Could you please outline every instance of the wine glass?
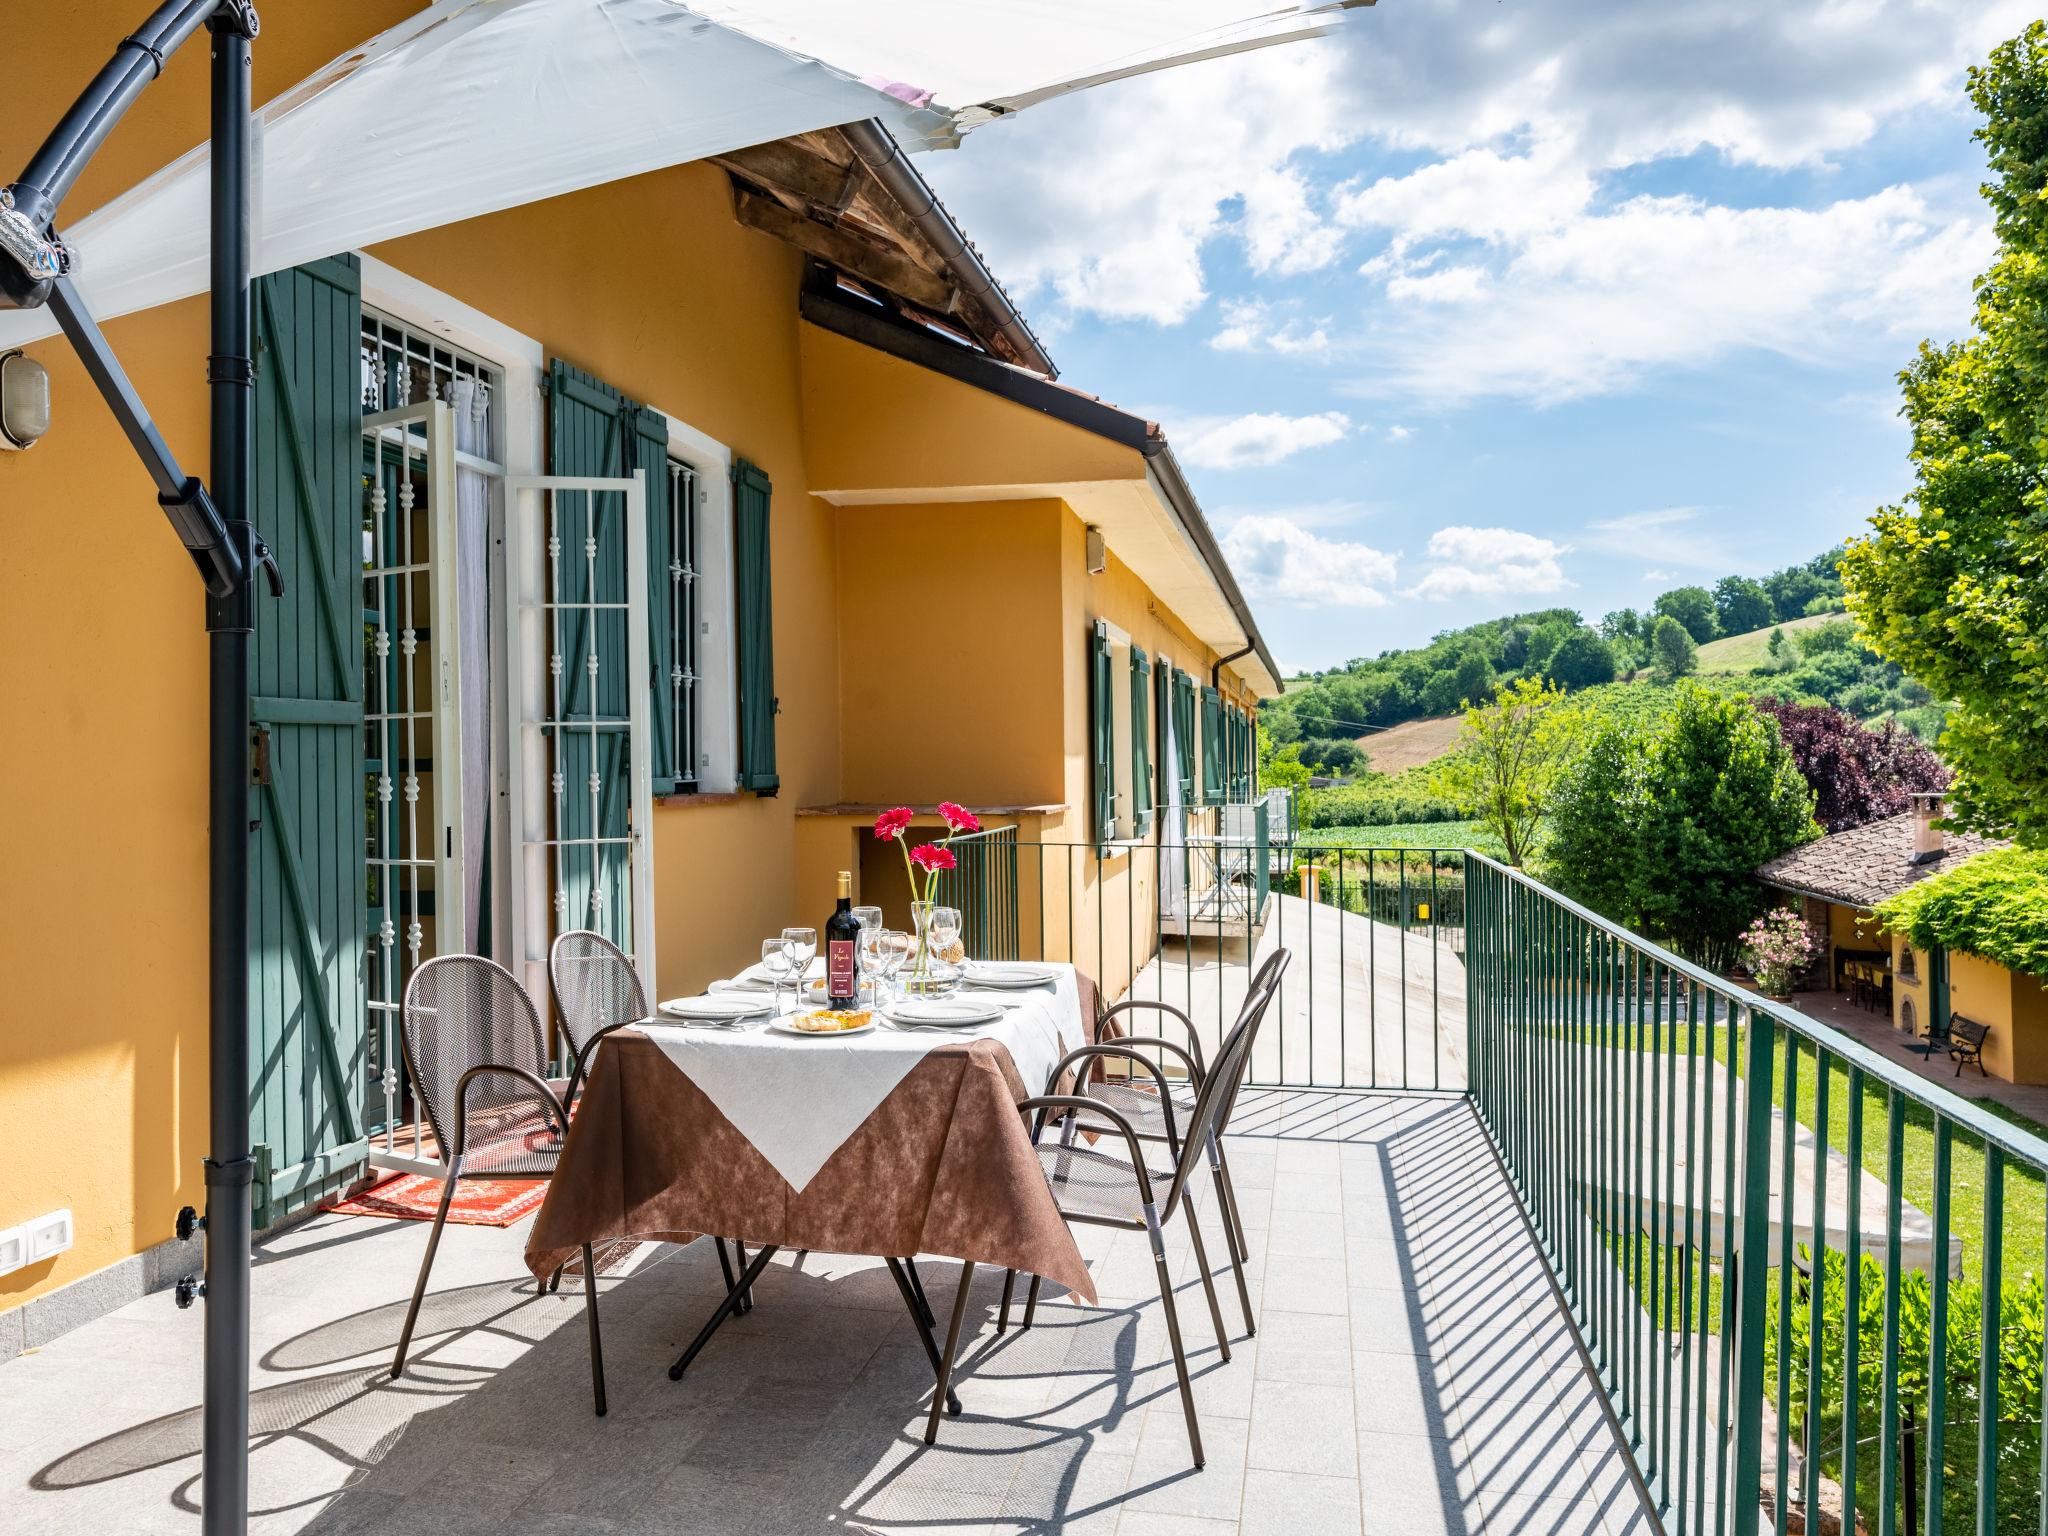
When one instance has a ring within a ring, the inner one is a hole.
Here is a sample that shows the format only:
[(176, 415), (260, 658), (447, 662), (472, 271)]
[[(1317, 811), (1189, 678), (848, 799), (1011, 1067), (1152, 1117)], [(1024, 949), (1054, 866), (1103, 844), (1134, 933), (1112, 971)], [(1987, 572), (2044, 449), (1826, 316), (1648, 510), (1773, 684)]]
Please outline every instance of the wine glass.
[(928, 935), (934, 960), (941, 960), (959, 939), (962, 917), (959, 909), (943, 906), (935, 906), (930, 913)]
[(762, 940), (760, 965), (761, 971), (771, 982), (774, 994), (776, 1014), (781, 1012), (780, 996), (783, 982), (791, 974), (792, 964), (788, 940), (779, 937)]
[(884, 917), (882, 908), (877, 905), (862, 905), (851, 908), (852, 914), (863, 930), (879, 930), (883, 927)]
[(781, 935), (788, 946), (800, 1001), (803, 987), (808, 979), (808, 968), (817, 951), (817, 930), (810, 927), (786, 927)]
[(872, 1002), (878, 1006), (882, 1000), (882, 984), (883, 930), (878, 923), (871, 925), (862, 923), (857, 940), (857, 953), (861, 975), (868, 978)]
[(911, 935), (897, 930), (883, 929), (880, 934), (880, 970), (893, 995), (896, 988), (895, 979), (909, 960), (914, 950), (916, 941)]

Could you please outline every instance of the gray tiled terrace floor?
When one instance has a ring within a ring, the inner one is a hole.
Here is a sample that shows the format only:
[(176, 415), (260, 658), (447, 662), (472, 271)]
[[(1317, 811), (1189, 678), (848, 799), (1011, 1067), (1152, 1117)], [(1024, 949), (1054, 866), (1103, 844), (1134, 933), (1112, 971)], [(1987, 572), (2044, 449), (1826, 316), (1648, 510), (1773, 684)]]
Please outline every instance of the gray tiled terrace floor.
[[(1469, 1109), (1456, 1100), (1247, 1092), (1230, 1146), (1252, 1247), (1258, 1337), (1245, 1341), (1232, 1287), (1219, 1278), (1236, 1358), (1220, 1362), (1179, 1217), (1170, 1226), (1209, 1462), (1193, 1473), (1144, 1238), (1079, 1228), (1103, 1301), (1090, 1308), (1048, 1298), (1031, 1333), (994, 1336), (1000, 1273), (977, 1273), (958, 1386), (966, 1410), (929, 1450), (920, 1441), (929, 1372), (887, 1273), (875, 1262), (816, 1255), (769, 1270), (755, 1312), (727, 1327), (679, 1385), (663, 1369), (721, 1294), (708, 1246), (643, 1248), (630, 1272), (600, 1283), (612, 1414), (591, 1415), (580, 1296), (537, 1297), (518, 1260), (526, 1229), (449, 1228), (407, 1380), (387, 1381), (388, 1356), (426, 1235), (424, 1224), (322, 1216), (264, 1244), (257, 1269), (252, 1530), (269, 1533), (693, 1532), (1069, 1533), (1074, 1536), (1596, 1535), (1651, 1532), (1506, 1189)], [(196, 1533), (200, 1319), (157, 1294), (0, 1366), (0, 1527), (11, 1533)], [(920, 1265), (943, 1321), (959, 1269), (932, 1258)], [(1212, 1256), (1222, 1259), (1221, 1229), (1203, 1204)]]

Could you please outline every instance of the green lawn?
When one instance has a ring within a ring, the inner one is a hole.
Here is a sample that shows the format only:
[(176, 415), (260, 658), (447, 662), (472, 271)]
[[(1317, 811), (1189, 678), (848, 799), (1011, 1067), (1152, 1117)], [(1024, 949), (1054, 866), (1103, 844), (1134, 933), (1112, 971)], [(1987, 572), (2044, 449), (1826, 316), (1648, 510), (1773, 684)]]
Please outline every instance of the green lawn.
[(1746, 674), (1767, 661), (1769, 637), (1774, 628), (1784, 628), (1789, 638), (1799, 631), (1810, 629), (1845, 616), (1840, 614), (1807, 615), (1786, 623), (1714, 640), (1698, 649), (1698, 671), (1704, 674)]

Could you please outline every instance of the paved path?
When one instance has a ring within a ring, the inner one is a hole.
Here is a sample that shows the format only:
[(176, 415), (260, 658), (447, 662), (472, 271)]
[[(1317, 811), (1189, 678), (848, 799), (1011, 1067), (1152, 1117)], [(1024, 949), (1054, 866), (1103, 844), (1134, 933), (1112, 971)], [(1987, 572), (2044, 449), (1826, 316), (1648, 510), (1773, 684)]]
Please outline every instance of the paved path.
[[(394, 1387), (384, 1372), (426, 1233), (424, 1224), (324, 1216), (263, 1244), (256, 1276), (254, 1532), (436, 1536), (884, 1532), (1099, 1536), (1648, 1536), (1651, 1531), (1515, 1208), (1469, 1109), (1458, 1099), (1247, 1092), (1230, 1148), (1250, 1236), (1258, 1337), (1248, 1341), (1226, 1288), (1235, 1359), (1219, 1361), (1178, 1216), (1169, 1227), (1210, 1461), (1193, 1473), (1143, 1236), (1079, 1229), (1104, 1301), (1093, 1308), (1049, 1298), (1030, 1334), (993, 1334), (999, 1275), (977, 1276), (959, 1387), (966, 1411), (930, 1450), (919, 1441), (929, 1373), (883, 1268), (823, 1254), (770, 1267), (755, 1312), (728, 1328), (679, 1384), (663, 1368), (715, 1301), (718, 1269), (703, 1245), (643, 1247), (628, 1272), (601, 1282), (611, 1417), (590, 1415), (581, 1298), (536, 1296), (517, 1260), (525, 1229), (450, 1228), (407, 1381)], [(0, 1366), (0, 1525), (10, 1536), (196, 1534), (200, 1318), (157, 1294)], [(947, 1260), (920, 1265), (943, 1316), (959, 1271)], [(1213, 1213), (1204, 1211), (1213, 1254), (1223, 1247)]]

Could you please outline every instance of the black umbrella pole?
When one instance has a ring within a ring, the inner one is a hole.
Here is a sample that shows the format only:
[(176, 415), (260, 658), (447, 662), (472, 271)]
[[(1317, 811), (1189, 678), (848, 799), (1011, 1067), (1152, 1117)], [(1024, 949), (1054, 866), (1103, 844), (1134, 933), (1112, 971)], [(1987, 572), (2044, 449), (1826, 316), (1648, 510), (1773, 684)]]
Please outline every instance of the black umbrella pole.
[(249, 1144), (248, 893), (252, 825), (250, 795), (252, 749), (248, 685), (255, 567), (251, 504), (253, 413), (253, 348), (250, 279), (250, 181), (251, 43), (257, 24), (248, 6), (227, 2), (212, 18), (211, 275), (211, 488), (243, 574), (227, 593), (208, 599), (210, 730), (209, 875), (210, 879), (209, 1034), (210, 1146), (205, 1166), (207, 1221), (201, 1507), (203, 1536), (243, 1536), (247, 1524), (253, 1158)]

